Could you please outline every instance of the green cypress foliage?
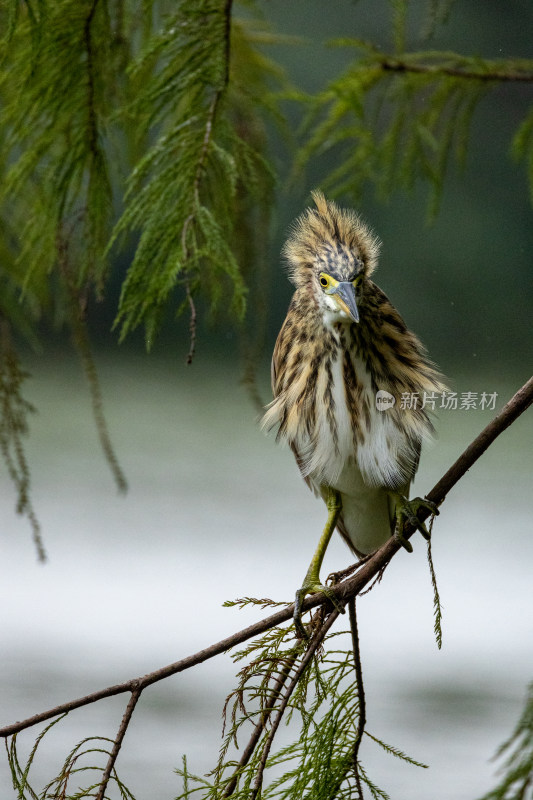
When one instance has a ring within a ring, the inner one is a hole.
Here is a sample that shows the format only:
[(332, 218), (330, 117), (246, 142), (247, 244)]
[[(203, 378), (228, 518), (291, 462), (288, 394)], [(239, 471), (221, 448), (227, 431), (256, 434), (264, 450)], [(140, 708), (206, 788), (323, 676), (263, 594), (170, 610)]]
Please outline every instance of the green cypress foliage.
[[(332, 150), (339, 165), (326, 177), (325, 186), (329, 191), (358, 198), (366, 184), (374, 185), (380, 197), (385, 198), (398, 189), (411, 189), (419, 179), (430, 188), (429, 214), (435, 216), (444, 181), (452, 157), (461, 168), (464, 164), (468, 146), (472, 115), (483, 97), (501, 83), (533, 81), (533, 61), (520, 59), (504, 61), (480, 59), (451, 52), (431, 51), (395, 54), (384, 53), (373, 45), (354, 39), (339, 39), (332, 46), (355, 49), (359, 54), (346, 71), (315, 96), (304, 98), (309, 110), (305, 127), (306, 140), (297, 160), (297, 167)], [(514, 156), (527, 162), (531, 185), (533, 156), (532, 122), (529, 114), (517, 131), (512, 148)], [(397, 32), (396, 41), (403, 42), (401, 35)]]
[(28, 415), (35, 410), (22, 396), (22, 386), (27, 375), (22, 369), (15, 352), (10, 345), (9, 333), (6, 329), (6, 323), (0, 319), (0, 325), (3, 330), (0, 339), (0, 450), (9, 475), (17, 493), (16, 511), (27, 517), (32, 529), (33, 538), (39, 560), (45, 561), (46, 557), (39, 524), (30, 499), (30, 474), (21, 439), (28, 433)]
[(61, 237), (76, 243), (76, 283), (79, 288), (93, 284), (101, 294), (106, 280), (106, 264), (102, 256), (111, 228), (111, 190), (108, 159), (104, 144), (105, 126), (111, 110), (111, 96), (116, 74), (112, 53), (113, 35), (105, 4), (97, 0), (74, 3), (65, 0), (49, 3), (44, 2), (18, 10), (11, 34), (4, 43), (5, 50), (0, 77), (0, 91), (3, 101), (4, 156), (5, 172), (0, 201), (17, 234), (18, 260), (25, 265), (25, 285), (41, 286), (57, 264)]
[[(41, 320), (66, 323), (84, 363), (103, 449), (119, 486), (126, 485), (109, 440), (85, 323), (93, 300), (106, 294), (118, 253), (133, 254), (121, 284), (115, 327), (121, 340), (141, 325), (150, 348), (166, 315), (187, 309), (191, 319), (190, 361), (194, 353), (198, 298), (211, 313), (226, 307), (232, 319), (242, 324), (248, 293), (253, 292), (258, 329), (264, 328), (265, 262), (275, 171), (269, 163), (269, 118), (287, 132), (278, 90), (285, 85), (283, 70), (266, 56), (266, 46), (283, 40), (254, 19), (254, 3), (245, 2), (241, 21), (234, 0), (0, 0), (0, 450), (17, 495), (17, 509), (29, 519), (39, 558), (45, 558), (39, 527), (29, 496), (30, 478), (22, 444), (32, 407), (21, 394), (26, 376), (16, 352), (17, 336), (38, 348)], [(449, 166), (463, 164), (470, 142), (470, 123), (481, 99), (500, 87), (514, 83), (533, 83), (533, 61), (516, 58), (494, 60), (428, 49), (411, 52), (406, 49), (414, 5), (407, 0), (391, 0), (391, 52), (349, 37), (331, 43), (348, 55), (342, 72), (314, 95), (286, 92), (304, 118), (292, 172), (333, 153), (336, 164), (321, 187), (356, 201), (365, 185), (373, 185), (381, 198), (423, 182), (430, 188), (429, 211), (435, 215)], [(329, 633), (308, 660), (290, 628), (278, 628), (234, 657), (246, 662), (226, 706), (227, 730), (218, 764), (209, 777), (194, 777), (183, 761), (183, 797), (316, 798), (389, 797), (368, 775), (358, 754), (363, 739), (412, 764), (424, 766), (366, 731), (361, 723), (362, 698), (350, 652), (332, 647), (336, 633)], [(28, 781), (37, 748), (57, 719), (42, 732), (24, 765), (18, 760), (16, 735), (9, 741), (8, 756), (19, 797), (95, 797), (99, 782), (75, 791), (68, 782), (94, 770), (93, 759), (110, 754), (111, 742), (90, 736), (71, 750), (58, 774), (39, 794)], [(533, 701), (530, 692), (520, 724), (498, 753), (507, 755), (502, 782), (483, 800), (508, 800), (529, 796), (533, 771)], [(533, 110), (517, 123), (511, 146), (512, 157), (525, 165), (533, 198)], [(426, 41), (453, 10), (453, 0), (428, 0), (422, 28)], [(273, 748), (274, 729), (284, 715), (295, 734), (289, 744)], [(429, 550), (437, 643), (442, 640), (440, 600)], [(245, 759), (234, 747), (251, 722), (257, 732)], [(260, 334), (250, 347), (246, 378), (253, 381), (253, 363), (260, 348)], [(110, 777), (121, 797), (133, 797), (114, 771)], [(274, 780), (262, 779), (276, 769)]]
[[(156, 139), (130, 175), (125, 198), (126, 207), (110, 243), (125, 229), (140, 230), (139, 242), (122, 290), (118, 318), (122, 337), (142, 322), (146, 325), (147, 345), (151, 344), (170, 296), (178, 281), (194, 294), (201, 284), (215, 306), (220, 302), (224, 277), (228, 278), (233, 290), (233, 309), (240, 319), (243, 315), (246, 289), (230, 243), (234, 225), (235, 196), (240, 175), (236, 155), (240, 142), (228, 122), (224, 107), (230, 72), (231, 3), (207, 0), (192, 4), (183, 0), (160, 34), (155, 36), (133, 67), (133, 76), (148, 75), (146, 88), (137, 101), (133, 115), (141, 118), (147, 134), (157, 128)], [(151, 208), (150, 219), (146, 218), (146, 208)]]
[[(116, 325), (121, 338), (142, 324), (150, 347), (166, 313), (193, 308), (193, 300), (203, 297), (209, 309), (228, 308), (235, 321), (243, 318), (247, 292), (255, 289), (267, 238), (274, 174), (267, 161), (268, 139), (265, 116), (284, 122), (279, 91), (284, 82), (282, 70), (264, 54), (268, 44), (284, 41), (253, 19), (254, 5), (247, 2), (243, 20), (237, 18), (242, 9), (230, 0), (167, 1), (87, 0), (4, 0), (0, 7), (1, 44), (0, 65), (1, 124), (0, 129), (0, 278), (7, 288), (1, 303), (4, 315), (17, 330), (35, 341), (35, 321), (41, 317), (69, 320), (71, 313), (61, 256), (68, 249), (68, 271), (84, 312), (93, 294), (103, 296), (110, 279), (110, 255), (118, 255), (120, 243), (133, 258), (123, 280)], [(470, 121), (481, 98), (502, 84), (533, 81), (533, 61), (514, 58), (493, 60), (434, 50), (406, 51), (408, 25), (413, 25), (413, 5), (406, 0), (391, 3), (392, 48), (388, 53), (369, 43), (347, 38), (331, 43), (346, 52), (346, 68), (314, 97), (292, 92), (285, 96), (301, 102), (308, 116), (295, 157), (296, 170), (332, 151), (337, 166), (323, 182), (326, 189), (355, 198), (368, 182), (383, 196), (421, 180), (429, 184), (433, 214), (452, 158), (462, 164), (468, 147)], [(514, 157), (525, 162), (533, 185), (533, 122), (530, 114), (519, 123), (511, 148)], [(452, 0), (429, 0), (421, 26), (428, 37), (454, 9)]]
[[(351, 651), (335, 647), (336, 642), (345, 643), (346, 631), (328, 634), (314, 657), (303, 667), (306, 649), (301, 642), (294, 644), (294, 630), (292, 625), (287, 628), (276, 628), (233, 656), (236, 662), (247, 659), (239, 674), (239, 685), (226, 702), (225, 715), (228, 726), (217, 766), (208, 777), (191, 774), (184, 759), (184, 768), (177, 771), (183, 778), (183, 791), (176, 800), (198, 797), (204, 800), (229, 797), (239, 800), (259, 797), (280, 800), (299, 800), (303, 797), (324, 798), (362, 798), (364, 786), (371, 797), (387, 799), (388, 795), (373, 782), (358, 757), (353, 759), (359, 748), (356, 740), (362, 734), (393, 756), (411, 765), (426, 767), (397, 748), (386, 744), (370, 733), (359, 729), (360, 700)], [(289, 743), (270, 749), (283, 710), (291, 739)], [(262, 729), (256, 740), (250, 736), (250, 724)], [(266, 603), (247, 599), (244, 603)], [(250, 741), (243, 749), (243, 738)], [(315, 626), (321, 618), (316, 615)]]
[(494, 758), (505, 758), (500, 769), (503, 776), (496, 788), (483, 796), (482, 800), (526, 800), (532, 796), (533, 771), (533, 682), (529, 687), (522, 714), (511, 736), (501, 745)]
[[(233, 19), (231, 0), (129, 3), (124, 0), (41, 0), (23, 3), (13, 0), (0, 5), (1, 50), (0, 55), (0, 317), (12, 352), (11, 330), (38, 348), (40, 319), (68, 325), (86, 373), (100, 440), (119, 489), (126, 484), (110, 441), (102, 409), (102, 398), (86, 327), (93, 300), (103, 297), (111, 277), (110, 254), (118, 255), (118, 238), (134, 255), (124, 278), (116, 322), (122, 338), (142, 323), (149, 348), (167, 311), (191, 310), (191, 341), (188, 360), (192, 359), (196, 334), (196, 296), (204, 297), (212, 313), (224, 305), (235, 321), (243, 320), (248, 284), (257, 285), (255, 266), (264, 256), (274, 177), (266, 158), (265, 114), (279, 116), (273, 88), (283, 80), (283, 73), (260, 49), (274, 39), (262, 25)], [(245, 243), (253, 237), (255, 248)]]

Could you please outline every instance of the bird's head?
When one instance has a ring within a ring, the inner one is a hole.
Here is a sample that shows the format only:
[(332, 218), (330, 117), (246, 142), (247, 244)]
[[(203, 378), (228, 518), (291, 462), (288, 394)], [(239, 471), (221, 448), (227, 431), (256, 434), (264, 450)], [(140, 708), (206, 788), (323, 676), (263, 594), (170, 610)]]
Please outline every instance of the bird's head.
[(316, 208), (309, 209), (298, 218), (283, 251), (289, 265), (289, 273), (291, 280), (297, 288), (304, 287), (314, 298), (325, 319), (334, 322), (359, 322), (358, 299), (364, 291), (366, 280), (375, 268), (380, 245), (379, 240), (353, 210), (338, 208), (334, 202), (326, 200), (321, 192), (312, 192)]

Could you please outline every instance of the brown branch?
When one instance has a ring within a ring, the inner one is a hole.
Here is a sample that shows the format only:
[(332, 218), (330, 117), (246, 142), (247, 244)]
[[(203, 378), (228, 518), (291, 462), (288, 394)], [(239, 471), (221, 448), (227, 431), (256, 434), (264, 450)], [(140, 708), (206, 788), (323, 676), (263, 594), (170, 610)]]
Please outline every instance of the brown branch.
[[(438, 505), (442, 503), (448, 493), (500, 434), (516, 420), (533, 402), (533, 376), (515, 394), (495, 417), (466, 449), (435, 486), (427, 496), (427, 498)], [(425, 513), (425, 518), (429, 515)]]
[(186, 293), (190, 309), (190, 315), (189, 328), (190, 342), (189, 351), (186, 360), (187, 365), (192, 364), (195, 353), (196, 344), (197, 314), (196, 308), (190, 288), (189, 282), (187, 280), (186, 287)]
[(339, 615), (338, 609), (333, 609), (324, 622), (315, 632), (308, 645), (305, 653), (289, 684), (275, 717), (268, 737), (263, 748), (253, 787), (250, 796), (250, 800), (255, 800), (260, 795), (263, 777), (267, 759), (274, 739), (280, 723), (291, 696), (309, 663), (331, 627)]
[(352, 651), (358, 701), (358, 712), (356, 736), (350, 759), (331, 793), (332, 798), (336, 797), (349, 771), (353, 770), (357, 795), (357, 800), (364, 800), (358, 761), (358, 754), (365, 730), (366, 722), (366, 703), (361, 661), (356, 611), (356, 596), (349, 598), (348, 605), (352, 644)]
[(355, 596), (348, 601), (354, 665), (356, 679), (358, 702), (358, 711), (359, 709), (356, 737), (352, 754), (352, 762), (357, 790), (359, 795), (359, 800), (363, 800), (363, 794), (359, 772), (358, 759), (359, 751), (366, 725), (366, 704), (360, 652), (359, 637), (356, 610), (356, 600)]
[[(61, 714), (117, 694), (142, 690), (148, 686), (206, 661), (292, 618), (295, 604), (290, 604), (285, 608), (254, 624), (194, 654), (140, 677), (104, 689), (60, 705), (24, 720), (0, 728), (0, 736), (4, 738)], [(533, 376), (513, 397), (468, 447), (428, 494), (427, 498), (440, 505), (448, 493), (498, 436), (520, 416), (533, 403)], [(379, 572), (399, 549), (401, 545), (392, 536), (355, 574), (344, 581), (334, 589), (338, 599), (346, 602), (361, 591)], [(305, 599), (302, 605), (302, 611), (330, 602), (321, 594), (315, 594)], [(415, 531), (407, 524), (403, 535), (409, 537)], [(430, 513), (421, 508), (419, 515), (424, 520)]]
[[(192, 655), (142, 676), (100, 690), (55, 707), (25, 720), (16, 722), (0, 729), (0, 737), (6, 737), (59, 715), (98, 701), (102, 699), (126, 692), (131, 692), (138, 688), (143, 690), (148, 686), (195, 666), (227, 651), (251, 638), (255, 637), (276, 626), (292, 618), (293, 604), (284, 609)], [(312, 605), (320, 605), (319, 601)], [(320, 598), (318, 594), (313, 598)]]
[(470, 80), (508, 82), (533, 82), (533, 72), (529, 72), (517, 70), (501, 70), (495, 69), (482, 72), (458, 67), (414, 63), (386, 57), (378, 61), (382, 69), (386, 71), (404, 73), (432, 74), (437, 76), (444, 75)]
[(141, 688), (134, 688), (119, 727), (115, 741), (102, 777), (96, 800), (104, 800), (106, 789), (123, 741), (129, 723), (138, 700), (142, 692)]
[(288, 678), (296, 660), (296, 656), (292, 656), (285, 663), (275, 682), (273, 689), (267, 701), (266, 707), (263, 711), (259, 721), (256, 725), (244, 750), (238, 765), (234, 773), (230, 779), (223, 796), (225, 798), (230, 797), (234, 792), (236, 788), (239, 775), (250, 759), (261, 736), (282, 690)]
[[(531, 377), (472, 442), (427, 495), (426, 498), (438, 506), (442, 504), (448, 493), (481, 456), (498, 436), (518, 418), (533, 402), (533, 377)], [(364, 586), (382, 569), (386, 566), (392, 557), (402, 547), (395, 537), (390, 538), (361, 568), (357, 573), (335, 589), (338, 599), (346, 599), (359, 593)], [(415, 531), (414, 527), (409, 524), (405, 526), (403, 536), (408, 539)], [(421, 509), (418, 513), (419, 519), (423, 521), (431, 514), (427, 509)], [(315, 595), (303, 604), (306, 610), (310, 599), (314, 600)]]

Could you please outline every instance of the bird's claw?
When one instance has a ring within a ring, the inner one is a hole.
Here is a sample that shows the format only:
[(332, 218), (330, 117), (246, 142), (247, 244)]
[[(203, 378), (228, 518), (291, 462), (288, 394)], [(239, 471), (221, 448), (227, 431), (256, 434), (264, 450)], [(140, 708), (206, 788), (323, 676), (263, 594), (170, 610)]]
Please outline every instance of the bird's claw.
[(296, 592), (293, 617), (294, 623), (298, 638), (309, 640), (309, 635), (301, 619), (301, 611), (303, 601), (308, 594), (323, 593), (339, 613), (345, 613), (344, 607), (339, 601), (331, 588), (320, 583), (319, 579), (310, 581), (307, 577), (301, 588)]
[(294, 606), (293, 619), (296, 632), (297, 638), (305, 640), (309, 639), (307, 631), (303, 624), (301, 617), (301, 609), (306, 593), (303, 587), (299, 590), (296, 593)]
[(403, 531), (406, 523), (410, 524), (419, 531), (428, 542), (431, 535), (424, 523), (418, 518), (417, 513), (422, 507), (427, 510), (433, 515), (438, 515), (439, 511), (435, 503), (421, 498), (414, 498), (410, 500), (398, 495), (396, 502), (396, 528), (395, 535), (400, 544), (409, 552), (413, 552), (413, 547), (409, 541), (403, 536)]

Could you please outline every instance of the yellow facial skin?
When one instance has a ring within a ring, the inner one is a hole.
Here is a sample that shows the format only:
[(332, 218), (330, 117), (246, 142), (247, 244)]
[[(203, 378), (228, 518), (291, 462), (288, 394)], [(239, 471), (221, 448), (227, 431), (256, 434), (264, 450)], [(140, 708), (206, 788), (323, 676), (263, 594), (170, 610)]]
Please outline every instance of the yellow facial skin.
[(339, 281), (326, 273), (322, 272), (319, 275), (319, 282), (326, 294), (330, 295), (340, 309), (350, 318), (355, 322), (359, 322), (359, 315), (356, 303), (356, 295), (355, 291), (362, 279), (361, 275), (357, 276), (352, 282), (346, 281)]

